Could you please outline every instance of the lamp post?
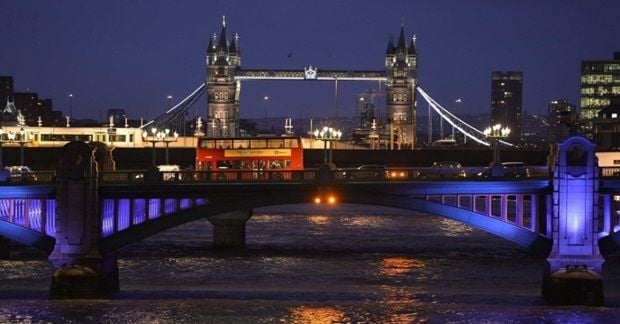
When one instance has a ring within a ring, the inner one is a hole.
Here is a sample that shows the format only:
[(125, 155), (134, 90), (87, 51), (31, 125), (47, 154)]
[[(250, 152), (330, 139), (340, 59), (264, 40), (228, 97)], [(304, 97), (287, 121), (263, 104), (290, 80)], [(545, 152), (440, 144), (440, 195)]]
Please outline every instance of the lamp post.
[(267, 111), (269, 98), (268, 96), (264, 96), (263, 100), (264, 112), (264, 119), (265, 129), (267, 129)]
[(0, 128), (0, 171), (2, 167), (3, 169), (3, 151), (2, 146), (4, 142), (4, 130), (1, 126)]
[[(321, 130), (317, 129), (314, 130), (313, 135), (318, 139), (324, 142), (324, 164), (333, 164), (333, 144), (332, 142), (340, 140), (342, 133), (339, 129), (337, 129), (330, 127), (324, 126)], [(329, 141), (329, 153), (327, 144)]]
[(491, 176), (503, 176), (504, 174), (503, 166), (502, 166), (500, 158), (499, 145), (500, 140), (504, 139), (508, 137), (510, 133), (510, 129), (508, 127), (504, 127), (503, 128), (501, 124), (497, 124), (486, 128), (482, 133), (492, 142), (493, 148), (493, 160), (490, 166), (491, 172)]
[(170, 129), (159, 130), (154, 127), (151, 130), (150, 135), (145, 129), (142, 134), (144, 142), (151, 143), (152, 147), (152, 163), (153, 167), (156, 167), (156, 143), (161, 142), (165, 143), (165, 163), (169, 164), (169, 143), (177, 141), (179, 135), (176, 131), (170, 137)]
[(29, 142), (32, 138), (32, 134), (27, 134), (27, 133), (23, 127), (21, 127), (18, 133), (11, 131), (7, 134), (8, 140), (9, 142), (14, 143), (18, 143), (20, 146), (20, 165), (23, 166), (24, 164), (24, 148), (25, 144)]
[[(69, 117), (71, 118), (73, 117), (72, 113), (73, 107), (73, 95), (71, 92), (69, 95)], [(69, 124), (68, 121), (67, 124)]]

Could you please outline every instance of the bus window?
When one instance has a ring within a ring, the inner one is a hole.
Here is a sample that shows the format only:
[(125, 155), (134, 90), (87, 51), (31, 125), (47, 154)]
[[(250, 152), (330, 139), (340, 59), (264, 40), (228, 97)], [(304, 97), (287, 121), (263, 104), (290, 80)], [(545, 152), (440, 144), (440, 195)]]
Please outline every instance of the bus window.
[(296, 139), (286, 139), (285, 142), (286, 142), (285, 147), (288, 148), (298, 148), (298, 140)]
[(231, 149), (232, 147), (232, 140), (218, 140), (217, 142), (218, 148)]
[(266, 139), (255, 139), (250, 141), (250, 147), (254, 149), (266, 148)]
[(249, 148), (249, 141), (247, 140), (234, 140), (233, 143), (233, 148), (240, 149), (245, 149)]
[(200, 147), (203, 148), (211, 149), (215, 149), (216, 148), (214, 140), (202, 140), (201, 143)]
[(268, 148), (283, 148), (284, 146), (284, 140), (282, 139), (273, 139), (268, 141)]

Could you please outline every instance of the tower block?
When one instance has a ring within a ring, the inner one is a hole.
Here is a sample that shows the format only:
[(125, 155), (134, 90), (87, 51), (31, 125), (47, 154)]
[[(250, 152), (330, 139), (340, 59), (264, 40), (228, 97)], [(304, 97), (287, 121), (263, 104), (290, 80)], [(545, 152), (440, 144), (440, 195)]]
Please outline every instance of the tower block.
[(390, 149), (414, 148), (416, 140), (416, 109), (415, 90), (417, 78), (417, 52), (415, 46), (415, 35), (411, 40), (409, 46), (407, 46), (404, 34), (404, 26), (402, 23), (397, 45), (395, 46), (392, 39), (389, 40), (387, 47), (385, 63), (386, 75), (386, 101), (387, 115), (390, 132)]
[(222, 18), (222, 27), (219, 38), (214, 34), (210, 40), (208, 45), (206, 63), (207, 120), (205, 127), (207, 137), (234, 137), (239, 136), (239, 110), (240, 84), (240, 80), (235, 80), (235, 76), (241, 65), (241, 60), (239, 42), (239, 36), (235, 33), (230, 43), (227, 37), (225, 17)]

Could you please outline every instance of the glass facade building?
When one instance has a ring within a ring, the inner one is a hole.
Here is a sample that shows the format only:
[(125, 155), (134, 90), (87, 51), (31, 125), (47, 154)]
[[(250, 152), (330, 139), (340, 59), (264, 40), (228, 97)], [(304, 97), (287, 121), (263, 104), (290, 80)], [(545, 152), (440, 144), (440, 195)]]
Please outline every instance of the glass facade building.
[(586, 134), (592, 136), (593, 128), (593, 120), (597, 118), (602, 109), (608, 108), (620, 105), (620, 52), (615, 52), (612, 60), (594, 60), (582, 61), (581, 68), (581, 87), (580, 116), (584, 125)]

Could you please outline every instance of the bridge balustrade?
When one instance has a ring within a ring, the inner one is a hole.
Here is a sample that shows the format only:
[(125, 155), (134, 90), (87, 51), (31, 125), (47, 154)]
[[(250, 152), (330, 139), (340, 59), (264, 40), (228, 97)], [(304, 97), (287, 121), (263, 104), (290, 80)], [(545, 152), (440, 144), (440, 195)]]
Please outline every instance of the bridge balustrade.
[(55, 232), (55, 212), (56, 204), (55, 199), (40, 199), (36, 198), (30, 199), (23, 199), (18, 198), (14, 199), (0, 199), (0, 221), (3, 221), (42, 233), (53, 236)]

